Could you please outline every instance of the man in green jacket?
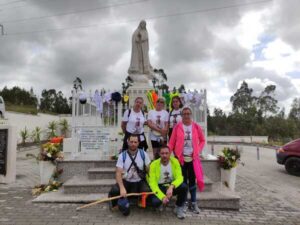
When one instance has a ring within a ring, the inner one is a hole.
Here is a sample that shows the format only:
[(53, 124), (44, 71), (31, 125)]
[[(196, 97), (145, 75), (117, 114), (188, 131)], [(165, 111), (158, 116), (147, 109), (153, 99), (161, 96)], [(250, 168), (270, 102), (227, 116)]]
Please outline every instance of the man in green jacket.
[(153, 207), (159, 207), (163, 204), (164, 206), (168, 204), (170, 200), (173, 195), (177, 195), (176, 207), (174, 211), (179, 219), (185, 219), (184, 207), (184, 203), (186, 199), (187, 189), (187, 185), (183, 182), (183, 178), (181, 168), (179, 163), (177, 159), (171, 156), (170, 149), (166, 146), (161, 147), (159, 152), (160, 158), (154, 161), (150, 164), (150, 168), (148, 181), (151, 189), (155, 194), (152, 198), (152, 203)]

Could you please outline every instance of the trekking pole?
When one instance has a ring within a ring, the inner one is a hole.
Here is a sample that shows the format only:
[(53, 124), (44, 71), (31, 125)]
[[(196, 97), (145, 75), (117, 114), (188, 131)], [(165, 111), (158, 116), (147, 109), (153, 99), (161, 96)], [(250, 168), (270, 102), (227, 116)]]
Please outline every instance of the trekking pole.
[[(84, 205), (80, 207), (76, 208), (76, 211), (79, 211), (81, 209), (96, 205), (101, 203), (113, 200), (118, 199), (122, 197), (124, 197), (120, 195), (118, 196), (117, 196), (101, 199), (91, 203)], [(145, 202), (146, 197), (149, 195), (156, 194), (153, 192), (143, 192), (141, 193), (130, 193), (126, 195), (126, 197), (135, 196), (142, 196), (142, 201), (144, 200)]]

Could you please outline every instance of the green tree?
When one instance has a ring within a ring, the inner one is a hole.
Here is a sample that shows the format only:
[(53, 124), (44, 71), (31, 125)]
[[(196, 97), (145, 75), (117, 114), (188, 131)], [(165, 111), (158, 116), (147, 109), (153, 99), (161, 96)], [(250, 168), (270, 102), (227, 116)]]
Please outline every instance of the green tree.
[(300, 137), (300, 98), (295, 98), (292, 103), (288, 118), (296, 127), (297, 128), (294, 134), (295, 139)]
[(51, 89), (47, 90), (46, 89), (42, 91), (42, 96), (41, 100), (40, 109), (44, 112), (51, 112), (61, 114), (67, 114), (71, 113), (71, 108), (67, 98), (64, 97), (62, 92), (60, 91), (58, 91), (57, 93), (55, 89)]
[(293, 100), (289, 114), (289, 118), (294, 120), (298, 120), (300, 123), (300, 98), (294, 98)]
[(5, 100), (8, 104), (21, 105), (33, 106), (36, 108), (38, 102), (36, 97), (34, 94), (33, 89), (29, 90), (31, 91), (27, 91), (24, 89), (19, 88), (21, 87), (14, 86), (13, 88), (9, 89), (5, 86), (0, 92), (0, 94)]
[(226, 128), (227, 121), (227, 117), (223, 110), (219, 108), (215, 108), (214, 111), (213, 121), (212, 122), (214, 129), (215, 132), (220, 135), (226, 135), (227, 133), (227, 126)]
[(275, 94), (276, 86), (274, 85), (269, 85), (265, 87), (264, 91), (262, 91), (260, 95), (257, 99), (257, 107), (259, 111), (261, 111), (262, 114), (265, 118), (269, 112), (270, 113), (273, 114), (277, 112), (279, 108), (277, 105), (278, 101), (275, 98)]
[(237, 112), (243, 114), (247, 113), (249, 109), (253, 107), (255, 98), (252, 95), (253, 90), (247, 86), (249, 85), (244, 81), (243, 82), (240, 87), (234, 94), (230, 99), (230, 101), (232, 104), (232, 110), (234, 113)]
[(230, 113), (228, 119), (230, 122), (229, 135), (253, 135), (256, 126), (258, 122), (258, 117), (256, 105), (255, 103), (257, 99), (256, 97), (252, 96), (253, 90), (249, 88), (247, 82), (243, 81), (240, 87), (234, 94), (230, 99), (232, 106), (232, 113)]
[(64, 98), (63, 94), (60, 90), (56, 95), (55, 101), (54, 104), (54, 109), (53, 109), (55, 113), (62, 114), (67, 114), (71, 113), (71, 109), (68, 103), (68, 102), (67, 98)]
[(293, 139), (297, 130), (295, 123), (290, 120), (285, 118), (283, 113), (282, 111), (277, 114), (278, 115), (268, 117), (265, 121), (265, 125), (266, 133), (269, 137), (270, 140), (277, 141), (282, 141), (285, 143)]
[(42, 96), (40, 105), (40, 109), (44, 112), (48, 111), (53, 112), (54, 112), (54, 105), (56, 97), (56, 91), (55, 89), (51, 89), (47, 90), (45, 88), (42, 92)]

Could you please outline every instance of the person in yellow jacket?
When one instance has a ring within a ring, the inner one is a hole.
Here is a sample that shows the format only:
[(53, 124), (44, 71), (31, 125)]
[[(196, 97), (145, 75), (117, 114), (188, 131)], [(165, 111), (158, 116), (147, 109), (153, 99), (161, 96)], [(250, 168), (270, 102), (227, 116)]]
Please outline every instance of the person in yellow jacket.
[(159, 152), (160, 158), (154, 161), (150, 165), (148, 181), (151, 190), (156, 194), (152, 196), (151, 202), (153, 207), (159, 207), (166, 206), (170, 200), (173, 195), (177, 195), (176, 207), (174, 212), (179, 219), (185, 219), (184, 207), (184, 203), (186, 200), (187, 189), (188, 191), (187, 185), (183, 182), (183, 178), (181, 168), (179, 162), (175, 157), (171, 157), (170, 149), (166, 146), (161, 147)]

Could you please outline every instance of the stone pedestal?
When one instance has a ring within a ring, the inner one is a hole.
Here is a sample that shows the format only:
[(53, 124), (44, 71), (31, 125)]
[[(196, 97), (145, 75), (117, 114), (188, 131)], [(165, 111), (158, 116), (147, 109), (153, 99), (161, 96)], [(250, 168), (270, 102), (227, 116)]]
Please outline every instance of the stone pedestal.
[(132, 86), (127, 90), (127, 92), (129, 96), (129, 105), (130, 109), (133, 105), (136, 98), (137, 97), (141, 97), (144, 99), (144, 103), (145, 105), (149, 105), (149, 103), (146, 95), (147, 91), (154, 89), (150, 86), (149, 82), (134, 82)]
[(16, 128), (12, 126), (4, 124), (5, 125), (0, 125), (0, 183), (11, 183), (15, 182), (16, 178), (16, 153), (17, 143)]
[(230, 169), (225, 169), (221, 168), (221, 180), (222, 184), (229, 188), (231, 191), (235, 191), (236, 176), (237, 172), (237, 168), (235, 167)]
[(78, 153), (79, 149), (79, 142), (80, 142), (79, 138), (74, 135), (74, 137), (70, 138), (64, 138), (63, 141), (63, 152), (66, 153)]
[(51, 161), (41, 161), (39, 162), (40, 172), (40, 183), (41, 185), (45, 185), (48, 184), (50, 179), (55, 171), (56, 167)]

